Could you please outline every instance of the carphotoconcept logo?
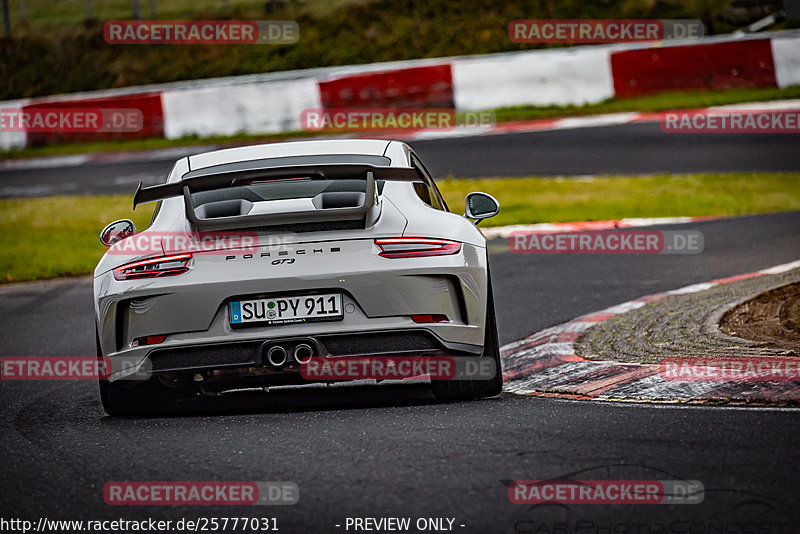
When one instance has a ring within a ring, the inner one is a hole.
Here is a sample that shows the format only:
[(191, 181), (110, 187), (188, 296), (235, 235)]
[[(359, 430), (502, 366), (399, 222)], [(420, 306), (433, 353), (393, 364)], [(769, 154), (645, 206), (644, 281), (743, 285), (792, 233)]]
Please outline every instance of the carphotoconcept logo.
[(39, 108), (15, 109), (9, 108), (0, 110), (0, 132), (80, 133), (137, 132), (143, 128), (143, 114), (141, 110), (130, 108), (119, 108), (109, 109), (105, 108), (57, 107), (43, 107)]
[(566, 232), (546, 232), (521, 230), (512, 232), (509, 237), (509, 247), (512, 252), (524, 254), (697, 254), (702, 252), (704, 247), (704, 237), (701, 231), (619, 230), (582, 231)]
[(221, 20), (175, 20), (171, 21), (157, 20), (112, 20), (104, 24), (104, 38), (107, 44), (295, 44), (299, 38), (299, 27), (295, 21)]
[(212, 505), (295, 505), (299, 500), (299, 487), (295, 482), (279, 481), (244, 482), (240, 481), (113, 481), (105, 484), (103, 491), (104, 502), (109, 505), (175, 505), (179, 506)]
[(306, 131), (333, 132), (356, 131), (415, 130), (449, 131), (461, 127), (481, 127), (488, 128), (495, 125), (495, 114), (490, 111), (470, 112), (444, 108), (332, 108), (318, 109), (304, 109), (301, 115), (301, 128)]
[(662, 132), (670, 133), (800, 133), (800, 110), (773, 110), (765, 109), (759, 110), (749, 109), (747, 110), (721, 110), (717, 111), (705, 110), (668, 112), (663, 115), (660, 121)]
[(509, 40), (516, 43), (568, 43), (581, 44), (596, 43), (637, 42), (674, 39), (689, 39), (703, 37), (705, 29), (704, 24), (698, 20), (687, 19), (635, 20), (605, 20), (585, 19), (557, 20), (538, 19), (534, 20), (513, 20), (508, 27)]

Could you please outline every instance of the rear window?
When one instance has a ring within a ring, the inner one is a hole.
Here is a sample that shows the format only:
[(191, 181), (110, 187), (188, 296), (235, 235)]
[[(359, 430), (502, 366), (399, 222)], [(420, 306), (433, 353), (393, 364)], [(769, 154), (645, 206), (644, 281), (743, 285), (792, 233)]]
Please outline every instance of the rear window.
[[(191, 198), (195, 208), (207, 203), (228, 200), (244, 200), (252, 202), (307, 198), (313, 198), (321, 193), (342, 192), (365, 192), (367, 181), (360, 179), (342, 179), (296, 178), (258, 182), (258, 175), (251, 171), (291, 165), (336, 164), (347, 163), (380, 166), (389, 166), (391, 162), (389, 157), (366, 155), (329, 155), (293, 156), (232, 163), (202, 169), (185, 174), (183, 178), (189, 178), (227, 172), (248, 172), (248, 183), (238, 186), (192, 193)], [(382, 181), (377, 181), (376, 185), (382, 190)]]
[(323, 180), (322, 179), (295, 179), (258, 183), (194, 193), (191, 196), (194, 206), (198, 207), (206, 203), (224, 200), (246, 200), (253, 203), (267, 201), (306, 198), (312, 198), (321, 193), (338, 192), (366, 192), (366, 181), (345, 179), (335, 180)]

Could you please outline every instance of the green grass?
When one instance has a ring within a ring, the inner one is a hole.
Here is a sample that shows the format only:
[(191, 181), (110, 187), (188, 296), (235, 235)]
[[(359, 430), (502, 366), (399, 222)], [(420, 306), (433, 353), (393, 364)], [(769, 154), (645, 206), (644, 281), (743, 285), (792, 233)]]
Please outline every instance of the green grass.
[[(227, 0), (227, 9), (225, 8), (226, 0), (155, 0), (156, 12), (150, 13), (150, 0), (140, 0), (141, 9), (143, 18), (154, 18), (164, 20), (177, 20), (212, 15), (220, 17), (234, 13), (242, 16), (255, 17), (264, 16), (269, 0), (260, 1), (246, 0)], [(86, 0), (27, 0), (27, 24), (21, 20), (20, 0), (9, 0), (9, 8), (12, 24), (17, 30), (21, 31), (27, 28), (54, 29), (70, 25), (79, 25), (87, 19)], [(134, 14), (131, 0), (92, 0), (92, 15), (96, 20), (132, 19)], [(363, 3), (367, 0), (305, 0), (301, 2), (293, 2), (304, 9), (318, 13), (328, 13), (349, 4)], [(275, 2), (277, 7), (287, 2)]]
[[(800, 173), (738, 173), (676, 176), (666, 175), (633, 177), (559, 178), (479, 179), (446, 179), (437, 181), (452, 210), (461, 214), (465, 194), (472, 191), (486, 191), (500, 200), (502, 208), (499, 215), (485, 222), (484, 226), (560, 221), (597, 220), (630, 217), (730, 215), (765, 213), (800, 209)], [(55, 197), (0, 201), (0, 283), (40, 279), (91, 273), (104, 250), (97, 236), (107, 223), (120, 218), (132, 218), (140, 230), (147, 227), (152, 213), (151, 204), (132, 212), (130, 195)]]
[(149, 225), (154, 205), (140, 206), (134, 213), (130, 194), (109, 196), (59, 197), (6, 200), (0, 202), (0, 283), (87, 274), (93, 271), (95, 265), (104, 252), (104, 248), (99, 239), (100, 232), (106, 224), (118, 219), (131, 218), (140, 230)]
[(733, 173), (728, 174), (657, 175), (647, 176), (610, 176), (579, 178), (531, 178), (447, 179), (436, 181), (452, 211), (463, 210), (464, 197), (471, 191), (483, 191), (495, 196), (501, 205), (500, 214), (482, 224), (488, 226), (561, 221), (604, 220), (633, 217), (692, 216), (718, 215), (729, 216), (795, 210), (800, 209), (800, 173)]
[[(612, 99), (599, 103), (580, 106), (525, 106), (496, 109), (495, 114), (497, 122), (525, 120), (631, 111), (652, 112), (674, 109), (687, 109), (750, 102), (800, 98), (800, 85), (781, 89), (742, 89), (708, 92), (676, 92), (629, 99)], [(95, 152), (148, 150), (199, 145), (234, 145), (329, 135), (329, 132), (308, 132), (297, 131), (275, 134), (242, 134), (207, 137), (189, 136), (178, 139), (150, 138), (145, 139), (100, 141), (52, 145), (0, 151), (0, 160)]]

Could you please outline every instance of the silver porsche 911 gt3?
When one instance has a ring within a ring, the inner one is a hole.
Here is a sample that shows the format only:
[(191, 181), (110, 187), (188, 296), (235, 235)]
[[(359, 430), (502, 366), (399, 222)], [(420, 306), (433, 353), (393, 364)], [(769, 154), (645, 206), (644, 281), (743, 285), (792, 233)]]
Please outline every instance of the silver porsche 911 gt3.
[(368, 358), (385, 361), (401, 356), (468, 358), (492, 365), (490, 375), (449, 375), (448, 379), (429, 380), (437, 399), (489, 397), (498, 394), (503, 386), (485, 239), (475, 224), (500, 210), (496, 200), (482, 192), (467, 195), (465, 215), (451, 213), (429, 173), (409, 146), (401, 142), (377, 140), (328, 140), (269, 144), (221, 150), (178, 159), (164, 184), (136, 189), (133, 205), (157, 201), (151, 226), (138, 234), (130, 220), (117, 221), (104, 228), (100, 240), (109, 247), (93, 273), (98, 356), (110, 366), (110, 375), (99, 383), (103, 406), (110, 415), (169, 410), (185, 399), (238, 391), (337, 382), (329, 375), (308, 375), (302, 368), (314, 359)]

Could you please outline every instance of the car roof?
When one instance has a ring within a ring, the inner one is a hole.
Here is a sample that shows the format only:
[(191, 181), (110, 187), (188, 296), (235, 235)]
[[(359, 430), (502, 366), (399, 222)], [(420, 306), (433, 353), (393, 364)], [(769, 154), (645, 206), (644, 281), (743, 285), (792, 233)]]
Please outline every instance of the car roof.
[(379, 156), (384, 155), (392, 142), (385, 140), (355, 139), (336, 139), (334, 140), (319, 140), (273, 143), (247, 146), (225, 149), (189, 156), (189, 166), (192, 171), (207, 167), (245, 161), (281, 157), (312, 155), (331, 155), (354, 154)]

